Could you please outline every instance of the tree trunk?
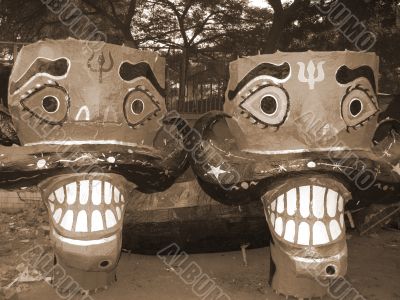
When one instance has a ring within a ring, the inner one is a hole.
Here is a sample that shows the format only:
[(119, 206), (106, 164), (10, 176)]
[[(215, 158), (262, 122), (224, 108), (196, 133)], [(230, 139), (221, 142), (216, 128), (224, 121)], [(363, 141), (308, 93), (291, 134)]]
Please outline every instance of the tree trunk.
[(189, 51), (187, 47), (183, 47), (182, 51), (182, 55), (180, 64), (179, 85), (179, 103), (180, 103), (179, 107), (183, 107), (185, 100), (186, 92), (187, 74), (189, 62)]
[(266, 45), (264, 49), (264, 53), (273, 53), (277, 51), (278, 49), (280, 38), (285, 25), (285, 18), (283, 13), (275, 13), (273, 19), (273, 23), (271, 28), (268, 34), (268, 37)]
[(138, 45), (136, 41), (134, 40), (133, 39), (131, 31), (130, 32), (130, 28), (131, 27), (122, 29), (123, 36), (124, 40), (124, 45), (128, 46), (129, 47), (137, 49), (138, 47)]

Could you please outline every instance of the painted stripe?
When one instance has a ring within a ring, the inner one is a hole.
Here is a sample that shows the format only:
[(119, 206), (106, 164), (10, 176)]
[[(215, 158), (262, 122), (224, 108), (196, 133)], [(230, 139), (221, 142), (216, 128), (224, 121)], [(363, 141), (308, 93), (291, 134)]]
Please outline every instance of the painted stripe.
[(353, 149), (346, 147), (333, 147), (331, 148), (324, 148), (304, 149), (283, 150), (276, 150), (272, 151), (268, 150), (264, 150), (260, 151), (256, 150), (252, 150), (244, 149), (243, 151), (250, 153), (259, 154), (283, 154), (300, 153), (321, 152), (342, 151), (360, 151), (364, 149)]
[(53, 230), (52, 234), (53, 234), (54, 237), (62, 242), (74, 245), (83, 246), (87, 246), (103, 244), (113, 241), (117, 238), (117, 235), (115, 235), (108, 237), (96, 240), (80, 240), (67, 238), (60, 235)]
[(114, 140), (77, 140), (73, 141), (65, 140), (55, 140), (53, 141), (44, 141), (24, 144), (24, 146), (46, 145), (83, 145), (87, 144), (96, 145), (119, 145), (135, 147), (139, 145), (136, 143), (132, 143)]

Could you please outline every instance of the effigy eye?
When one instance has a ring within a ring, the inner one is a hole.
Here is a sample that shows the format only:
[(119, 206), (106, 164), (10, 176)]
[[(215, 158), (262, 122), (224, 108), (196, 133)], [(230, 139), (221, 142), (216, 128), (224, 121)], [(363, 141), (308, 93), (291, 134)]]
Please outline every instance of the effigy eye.
[(136, 88), (130, 90), (125, 97), (124, 102), (124, 113), (126, 120), (128, 124), (134, 127), (138, 126), (142, 124), (147, 120), (151, 119), (153, 115), (154, 117), (161, 110), (159, 104), (156, 99), (145, 87), (141, 86), (137, 86)]
[(289, 107), (289, 98), (287, 92), (282, 88), (278, 86), (274, 85), (268, 85), (261, 88), (252, 94), (240, 103), (240, 107), (249, 113), (253, 118), (262, 123), (266, 125), (274, 126), (278, 126), (284, 123), (285, 119), (286, 119)]
[(62, 87), (58, 85), (45, 85), (37, 89), (32, 91), (24, 96), (20, 102), (23, 108), (35, 117), (46, 123), (53, 125), (60, 125), (66, 120), (70, 104), (69, 96), (66, 90)]

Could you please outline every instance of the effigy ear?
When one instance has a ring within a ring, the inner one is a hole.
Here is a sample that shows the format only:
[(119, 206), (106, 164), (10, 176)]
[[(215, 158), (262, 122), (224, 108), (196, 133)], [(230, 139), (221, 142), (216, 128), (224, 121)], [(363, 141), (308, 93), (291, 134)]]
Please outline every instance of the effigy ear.
[(387, 161), (395, 165), (399, 163), (400, 157), (400, 94), (395, 96), (391, 97), (391, 100), (386, 109), (379, 114), (378, 119), (379, 123), (375, 131), (373, 139), (373, 145), (374, 143), (373, 151), (378, 155), (382, 157)]
[(13, 144), (20, 145), (20, 142), (17, 135), (14, 125), (13, 125), (11, 117), (9, 115), (2, 111), (0, 111), (0, 144), (4, 146), (12, 146)]
[(20, 145), (20, 142), (17, 136), (16, 131), (11, 118), (8, 111), (8, 87), (9, 77), (11, 73), (11, 66), (1, 64), (0, 67), (0, 145), (7, 146), (11, 146), (14, 144)]

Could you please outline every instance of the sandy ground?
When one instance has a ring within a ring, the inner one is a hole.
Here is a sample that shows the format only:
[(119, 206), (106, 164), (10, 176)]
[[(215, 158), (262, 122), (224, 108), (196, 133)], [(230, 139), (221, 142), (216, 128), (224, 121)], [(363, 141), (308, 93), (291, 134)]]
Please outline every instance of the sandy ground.
[[(349, 259), (349, 271), (346, 279), (367, 299), (375, 300), (400, 299), (400, 231), (381, 230), (376, 233), (361, 237), (355, 232), (348, 233)], [(151, 256), (123, 253), (118, 268), (118, 282), (107, 290), (103, 291), (92, 296), (95, 300), (130, 299), (143, 299), (158, 300), (169, 299), (180, 300), (201, 299), (192, 290), (192, 285), (187, 284), (156, 256)], [(211, 277), (220, 288), (232, 299), (286, 299), (275, 294), (267, 284), (267, 279), (269, 267), (269, 248), (247, 250), (248, 267), (244, 266), (241, 251), (233, 252), (206, 254), (189, 254), (189, 260), (198, 264), (204, 273)], [(24, 250), (31, 246), (33, 240), (46, 246), (49, 245), (45, 227), (36, 229), (32, 232), (22, 229), (23, 235), (19, 236), (18, 224), (14, 225), (18, 234), (6, 235), (3, 229), (1, 236), (1, 241), (12, 240), (12, 252), (0, 254), (0, 283), (3, 287), (19, 275), (16, 267), (21, 261), (19, 254)], [(12, 299), (30, 300), (53, 299), (59, 299), (53, 288), (43, 281), (31, 283), (17, 283), (13, 286), (19, 291)], [(7, 217), (8, 224), (13, 220)], [(333, 299), (327, 296), (323, 299)], [(19, 237), (14, 239), (10, 236)]]

